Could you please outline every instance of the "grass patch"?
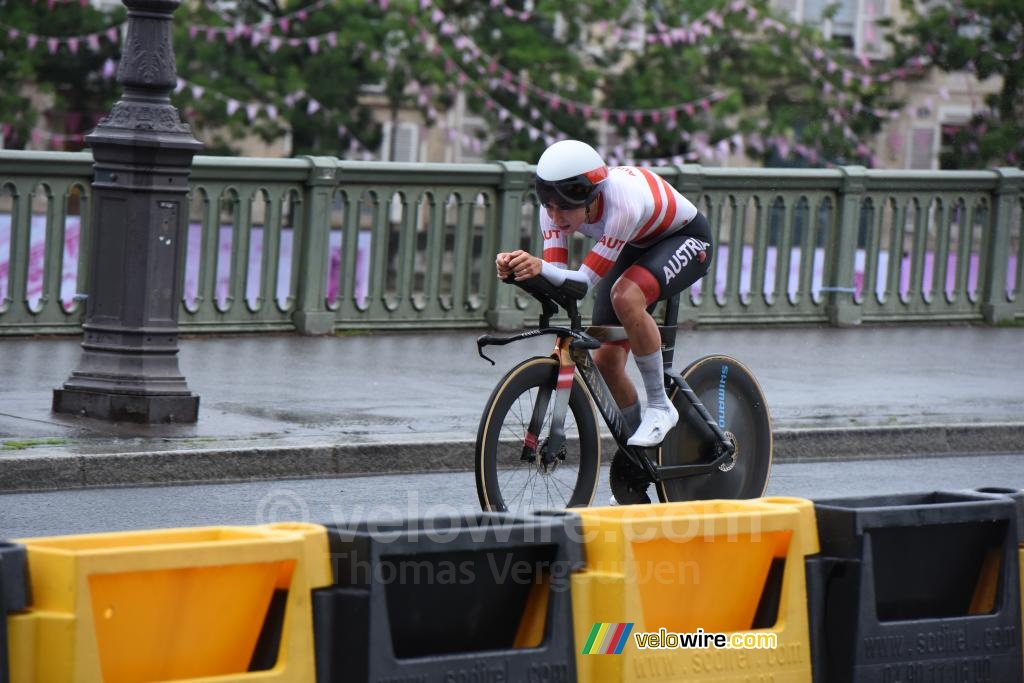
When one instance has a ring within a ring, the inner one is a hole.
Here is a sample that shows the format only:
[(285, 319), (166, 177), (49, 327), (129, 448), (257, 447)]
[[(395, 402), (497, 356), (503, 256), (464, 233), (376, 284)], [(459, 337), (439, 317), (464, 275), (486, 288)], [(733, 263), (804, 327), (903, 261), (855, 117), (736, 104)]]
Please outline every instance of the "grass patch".
[(215, 437), (194, 437), (196, 438), (176, 439), (164, 439), (165, 442), (170, 442), (179, 443), (185, 445), (198, 445), (206, 443), (210, 443), (220, 440)]
[(62, 445), (69, 442), (65, 439), (57, 439), (18, 440), (13, 440), (0, 442), (0, 450), (22, 450), (36, 446), (47, 445)]

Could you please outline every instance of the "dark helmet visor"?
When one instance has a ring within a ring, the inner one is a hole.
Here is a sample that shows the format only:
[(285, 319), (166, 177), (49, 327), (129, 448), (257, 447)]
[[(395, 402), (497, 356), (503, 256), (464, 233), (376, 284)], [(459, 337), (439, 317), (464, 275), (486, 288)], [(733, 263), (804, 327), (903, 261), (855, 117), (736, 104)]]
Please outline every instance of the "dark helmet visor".
[(545, 206), (552, 205), (562, 209), (572, 209), (584, 207), (590, 202), (596, 193), (596, 187), (586, 176), (577, 176), (572, 178), (555, 182), (545, 181), (540, 179), (536, 180), (535, 187), (540, 203)]

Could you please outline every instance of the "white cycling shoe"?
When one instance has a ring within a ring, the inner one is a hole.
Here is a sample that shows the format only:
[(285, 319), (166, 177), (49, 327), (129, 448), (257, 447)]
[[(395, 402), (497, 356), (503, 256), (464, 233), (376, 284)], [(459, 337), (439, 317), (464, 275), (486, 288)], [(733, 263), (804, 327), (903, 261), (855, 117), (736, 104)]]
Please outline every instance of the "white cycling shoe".
[(628, 439), (627, 444), (631, 446), (648, 447), (653, 447), (662, 443), (669, 432), (678, 422), (679, 415), (674, 406), (670, 403), (667, 410), (659, 408), (649, 408), (645, 411), (641, 423), (634, 434)]

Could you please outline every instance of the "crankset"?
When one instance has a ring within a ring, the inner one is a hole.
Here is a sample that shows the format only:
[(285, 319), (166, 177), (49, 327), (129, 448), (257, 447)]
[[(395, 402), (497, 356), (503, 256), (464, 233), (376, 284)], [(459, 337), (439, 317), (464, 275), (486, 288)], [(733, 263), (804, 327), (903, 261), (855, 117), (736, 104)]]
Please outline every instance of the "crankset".
[(646, 472), (626, 454), (620, 447), (613, 456), (610, 469), (610, 487), (617, 503), (622, 505), (643, 504), (651, 504), (651, 499), (647, 492), (651, 482)]

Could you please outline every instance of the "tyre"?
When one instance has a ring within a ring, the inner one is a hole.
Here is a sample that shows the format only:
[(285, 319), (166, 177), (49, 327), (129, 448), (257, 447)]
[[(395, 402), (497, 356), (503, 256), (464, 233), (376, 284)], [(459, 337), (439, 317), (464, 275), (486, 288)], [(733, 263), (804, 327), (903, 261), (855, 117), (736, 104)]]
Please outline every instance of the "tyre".
[[(544, 464), (558, 370), (558, 361), (551, 357), (536, 357), (519, 364), (503, 377), (488, 400), (478, 430), (475, 453), (476, 482), (480, 504), (485, 511), (527, 512), (533, 510), (547, 510), (589, 505), (596, 492), (600, 468), (600, 441), (596, 412), (589, 392), (578, 373), (575, 376), (565, 420), (566, 444), (563, 452), (549, 455), (548, 463)], [(522, 458), (528, 430), (538, 397), (550, 393), (542, 427), (534, 435), (539, 438), (532, 462)]]
[[(666, 480), (657, 484), (659, 498), (664, 502), (706, 499), (741, 499), (761, 497), (766, 489), (773, 457), (773, 439), (770, 415), (761, 388), (752, 373), (739, 362), (726, 356), (715, 355), (702, 358), (691, 364), (682, 374), (696, 395), (723, 429), (733, 436), (736, 446), (734, 465), (726, 472), (720, 468), (710, 474)], [(680, 414), (679, 421), (658, 450), (658, 465), (665, 466), (691, 464), (712, 459), (714, 452), (713, 444), (704, 443), (699, 433), (686, 420), (685, 412), (696, 413), (677, 387), (672, 387), (671, 398)]]

